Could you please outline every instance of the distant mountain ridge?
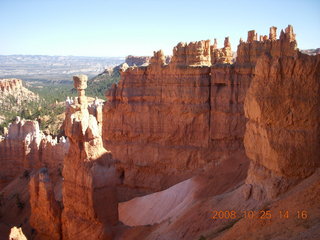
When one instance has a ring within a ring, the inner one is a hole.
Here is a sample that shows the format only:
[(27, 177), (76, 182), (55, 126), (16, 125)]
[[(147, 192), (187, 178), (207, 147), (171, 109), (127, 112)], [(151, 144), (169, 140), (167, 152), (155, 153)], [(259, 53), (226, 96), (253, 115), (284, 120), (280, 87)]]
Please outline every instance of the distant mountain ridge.
[(119, 57), (97, 57), (75, 56), (59, 56), (37, 55), (0, 55), (0, 78), (10, 78), (14, 77), (29, 81), (33, 80), (48, 81), (70, 81), (72, 76), (72, 75), (81, 73), (93, 76), (102, 72), (106, 68), (115, 66), (123, 62), (125, 58)]
[(317, 49), (309, 49), (301, 50), (301, 52), (309, 55), (315, 55), (320, 54), (320, 48), (315, 48)]

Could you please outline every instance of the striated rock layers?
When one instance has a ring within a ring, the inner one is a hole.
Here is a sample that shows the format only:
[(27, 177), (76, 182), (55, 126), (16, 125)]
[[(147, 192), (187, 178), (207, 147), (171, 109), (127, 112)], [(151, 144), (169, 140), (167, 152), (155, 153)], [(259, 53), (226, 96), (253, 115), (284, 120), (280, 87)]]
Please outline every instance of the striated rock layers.
[(65, 132), (70, 141), (70, 146), (69, 151), (64, 161), (63, 175), (64, 179), (63, 184), (63, 204), (64, 208), (61, 215), (62, 227), (62, 239), (68, 240), (79, 239), (112, 239), (112, 226), (118, 223), (117, 203), (115, 187), (117, 183), (117, 174), (113, 162), (111, 154), (103, 148), (101, 136), (101, 126), (94, 115), (89, 114), (87, 100), (85, 94), (85, 90), (87, 86), (87, 80), (86, 76), (81, 75), (74, 77), (74, 83), (75, 87), (78, 91), (78, 97), (75, 102), (68, 107), (66, 115), (65, 126)]
[[(253, 31), (248, 31), (248, 38), (246, 42), (241, 41), (238, 47), (236, 60), (232, 65), (232, 54), (229, 38), (225, 39), (224, 48), (218, 50), (216, 39), (212, 46), (209, 41), (192, 42), (188, 44), (180, 43), (173, 49), (173, 55), (170, 63), (166, 65), (164, 56), (162, 51), (155, 52), (148, 67), (130, 67), (122, 70), (120, 83), (114, 86), (106, 95), (108, 99), (104, 106), (103, 131), (104, 145), (113, 152), (113, 157), (119, 161), (124, 173), (124, 185), (141, 188), (146, 191), (155, 191), (163, 189), (192, 175), (200, 169), (210, 171), (226, 159), (235, 155), (244, 155), (243, 139), (246, 122), (243, 107), (245, 97), (251, 81), (255, 76), (264, 78), (264, 85), (268, 78), (296, 79), (305, 78), (316, 79), (318, 73), (314, 70), (318, 60), (309, 60), (298, 52), (292, 26), (289, 25), (277, 39), (275, 27), (271, 27), (269, 37), (261, 36), (258, 40), (258, 34)], [(281, 99), (286, 102), (287, 94), (292, 99), (298, 98), (288, 90)], [(251, 101), (250, 94), (247, 102), (253, 104), (258, 100)], [(314, 97), (318, 93), (315, 87), (312, 91)], [(247, 151), (251, 159), (255, 159), (248, 149)], [(306, 69), (302, 64), (306, 58)], [(288, 113), (292, 110), (288, 104)], [(249, 111), (247, 117), (252, 118)], [(310, 139), (306, 134), (304, 139)], [(301, 67), (294, 65), (300, 63)], [(315, 85), (310, 85), (311, 90)], [(314, 101), (312, 108), (316, 106)], [(260, 148), (265, 150), (262, 144)], [(292, 76), (288, 74), (297, 74)], [(280, 99), (277, 104), (281, 103)]]
[(63, 159), (68, 149), (69, 143), (62, 137), (59, 142), (50, 136), (46, 136), (40, 131), (38, 121), (24, 120), (17, 117), (15, 121), (9, 125), (8, 133), (4, 137), (0, 137), (0, 161), (1, 165), (0, 174), (0, 189), (6, 185), (16, 177), (20, 175), (26, 171), (30, 171), (34, 169), (38, 169), (42, 167), (48, 167), (52, 171), (57, 171), (62, 170)]
[[(291, 25), (280, 35), (280, 40), (265, 41), (261, 43), (257, 42), (250, 43), (247, 47), (240, 43), (239, 49), (255, 53), (254, 60), (259, 51), (265, 53), (257, 59), (254, 72), (255, 76), (247, 93), (245, 104), (245, 113), (249, 120), (247, 124), (244, 142), (247, 156), (252, 160), (247, 183), (254, 186), (253, 191), (254, 196), (259, 199), (263, 197), (272, 198), (287, 190), (291, 184), (312, 174), (320, 165), (320, 83), (319, 79), (320, 73), (320, 55), (310, 56), (301, 53), (295, 48), (296, 44), (295, 37)], [(251, 50), (258, 46), (258, 50)]]
[[(131, 226), (136, 226), (123, 235), (121, 239), (187, 239), (289, 239), (316, 239), (320, 238), (319, 227), (320, 151), (319, 153), (320, 135), (320, 101), (320, 57), (301, 54), (296, 47), (295, 36), (290, 25), (277, 40), (275, 27), (270, 28), (270, 37), (263, 36), (259, 41), (254, 31), (249, 31), (247, 43), (241, 42), (238, 51), (239, 60), (233, 66), (225, 66), (234, 80), (238, 70), (243, 74), (240, 83), (246, 80), (245, 76), (252, 80), (245, 98), (245, 113), (249, 120), (246, 125), (244, 144), (246, 153), (252, 161), (245, 185), (238, 179), (234, 179), (244, 168), (239, 168), (229, 176), (217, 175), (223, 172), (223, 163), (209, 179), (202, 180), (198, 186), (193, 185), (200, 179), (192, 178), (163, 191), (136, 198), (120, 204), (120, 220)], [(221, 213), (232, 210), (237, 217), (233, 219), (228, 217), (213, 217), (208, 213), (212, 210)], [(233, 182), (238, 185), (212, 194), (209, 189), (216, 190)], [(270, 214), (268, 218), (262, 217), (266, 211)], [(144, 225), (144, 229), (137, 231), (139, 225)], [(216, 76), (210, 75), (213, 82), (217, 80)], [(235, 166), (224, 166), (231, 171)], [(220, 70), (219, 64), (211, 67)], [(287, 217), (282, 216), (282, 212), (287, 212)], [(202, 188), (204, 193), (196, 192)], [(301, 208), (305, 215), (301, 217)], [(247, 217), (250, 210), (252, 217)], [(146, 224), (154, 224), (148, 228)], [(161, 54), (156, 54), (159, 60)], [(220, 84), (225, 84), (222, 80)]]
[[(166, 64), (163, 51), (155, 52), (147, 67), (130, 67), (122, 70), (120, 83), (114, 86), (106, 95), (108, 99), (103, 110), (103, 138), (105, 146), (112, 152), (114, 158), (120, 162), (119, 166), (123, 171), (123, 185), (140, 189), (145, 192), (157, 191), (168, 187), (191, 176), (198, 170), (211, 171), (222, 162), (235, 154), (245, 159), (243, 143), (243, 138), (245, 127), (245, 119), (243, 109), (244, 98), (251, 79), (252, 69), (245, 64), (230, 65), (231, 47), (227, 37), (224, 49), (217, 49), (216, 44), (211, 46), (209, 40), (205, 41), (187, 43), (179, 43), (173, 50), (173, 55), (170, 63)], [(220, 54), (213, 55), (213, 51)]]

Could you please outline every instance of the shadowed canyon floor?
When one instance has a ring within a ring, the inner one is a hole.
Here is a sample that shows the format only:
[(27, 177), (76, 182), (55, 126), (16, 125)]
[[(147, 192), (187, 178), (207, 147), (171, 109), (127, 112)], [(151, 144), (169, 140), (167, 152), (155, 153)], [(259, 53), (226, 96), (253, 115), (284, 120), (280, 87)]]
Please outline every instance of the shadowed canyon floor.
[[(16, 119), (10, 126), (6, 135), (0, 138), (0, 181), (1, 185), (0, 214), (0, 229), (1, 239), (7, 239), (13, 226), (21, 227), (26, 239), (45, 240), (79, 240), (83, 239), (120, 240), (144, 239), (148, 240), (271, 239), (303, 239), (310, 240), (319, 238), (320, 216), (320, 168), (320, 55), (310, 56), (299, 52), (292, 26), (289, 25), (277, 38), (276, 27), (271, 27), (269, 36), (259, 36), (253, 31), (249, 31), (247, 41), (240, 40), (237, 51), (237, 56), (234, 60), (229, 38), (225, 39), (223, 48), (218, 49), (216, 39), (212, 46), (209, 40), (189, 43), (180, 43), (175, 47), (171, 58), (166, 57), (161, 50), (154, 52), (148, 63), (138, 67), (124, 64), (120, 68), (121, 80), (106, 93), (107, 101), (89, 103), (85, 93), (87, 86), (87, 76), (81, 75), (72, 77), (79, 96), (72, 102), (66, 102), (66, 112), (63, 126), (66, 137), (58, 139), (43, 135), (36, 121)], [(22, 237), (21, 230), (14, 228), (11, 233)]]

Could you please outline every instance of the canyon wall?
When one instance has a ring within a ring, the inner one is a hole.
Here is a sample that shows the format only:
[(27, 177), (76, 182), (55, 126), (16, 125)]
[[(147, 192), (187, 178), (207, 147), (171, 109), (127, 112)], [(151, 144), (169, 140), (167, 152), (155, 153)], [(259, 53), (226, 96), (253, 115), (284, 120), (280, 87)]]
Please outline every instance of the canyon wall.
[(230, 65), (231, 47), (227, 37), (224, 48), (217, 49), (216, 44), (210, 45), (210, 40), (188, 43), (179, 43), (174, 49), (171, 61), (167, 65), (163, 51), (155, 52), (147, 67), (130, 67), (121, 70), (121, 79), (118, 85), (114, 85), (107, 95), (108, 100), (105, 104), (103, 111), (103, 138), (105, 147), (111, 151), (123, 172), (123, 185), (133, 189), (139, 189), (143, 192), (157, 191), (168, 187), (201, 171), (211, 171), (222, 162), (234, 155), (246, 159), (243, 144), (243, 137), (245, 126), (245, 119), (243, 109), (243, 104), (246, 91), (249, 86), (252, 69), (244, 65)]
[[(250, 168), (244, 185), (238, 179), (236, 188), (218, 195), (210, 195), (209, 188), (219, 189), (218, 179), (208, 184), (210, 178), (200, 184), (205, 190), (206, 194), (190, 194), (195, 202), (185, 207), (190, 200), (182, 185), (193, 179), (188, 180), (163, 191), (130, 200), (120, 204), (120, 219), (130, 225), (141, 225), (152, 224), (158, 220), (158, 224), (150, 230), (146, 230), (137, 237), (133, 237), (133, 230), (126, 239), (140, 238), (147, 239), (292, 239), (318, 239), (319, 219), (320, 154), (319, 150), (320, 138), (320, 56), (310, 56), (300, 53), (296, 46), (295, 35), (291, 26), (287, 27), (277, 39), (275, 27), (270, 28), (270, 37), (262, 36), (259, 40), (255, 31), (250, 31), (246, 42), (241, 41), (238, 50), (238, 60), (232, 65), (211, 65), (211, 80), (218, 93), (211, 94), (211, 98), (220, 93), (221, 89), (234, 91), (244, 98), (245, 115), (248, 119), (245, 129), (235, 125), (235, 108), (227, 108), (222, 100), (217, 106), (211, 105), (213, 109), (220, 108), (213, 113), (213, 120), (218, 115), (216, 124), (211, 124), (218, 127), (210, 133), (217, 137), (243, 135), (239, 130), (245, 130), (244, 145), (247, 155), (250, 159)], [(233, 221), (224, 217), (215, 219), (207, 213), (209, 208), (223, 212), (232, 209), (238, 217)], [(225, 187), (242, 169), (238, 168), (232, 175), (219, 178)], [(233, 82), (233, 88), (220, 88), (227, 85), (230, 78)], [(236, 85), (248, 84), (247, 93)], [(267, 220), (260, 217), (266, 210), (270, 216)], [(299, 209), (304, 209), (305, 217), (301, 219)], [(190, 184), (186, 189), (192, 191), (194, 186)], [(286, 208), (287, 217), (280, 216)], [(198, 58), (207, 64), (208, 58)], [(252, 212), (252, 217), (240, 213)], [(173, 216), (169, 218), (170, 210), (175, 211)], [(161, 60), (161, 55), (159, 51), (155, 56)], [(227, 92), (216, 99), (223, 99)], [(183, 197), (183, 203), (179, 202), (178, 197)], [(222, 164), (217, 172), (222, 173)], [(236, 168), (229, 165), (228, 170)], [(239, 120), (244, 118), (239, 114)], [(174, 201), (178, 202), (177, 207)], [(164, 215), (163, 219), (159, 220)]]
[[(179, 43), (173, 50), (171, 61), (167, 65), (163, 51), (155, 52), (148, 66), (123, 68), (121, 72), (121, 79), (118, 85), (114, 85), (106, 94), (108, 100), (105, 104), (103, 111), (103, 138), (105, 147), (111, 151), (123, 172), (123, 186), (144, 192), (158, 191), (189, 177), (200, 171), (212, 171), (223, 161), (236, 155), (245, 159), (243, 140), (246, 123), (243, 107), (246, 94), (252, 79), (263, 75), (265, 79), (272, 78), (291, 78), (283, 76), (290, 73), (289, 66), (300, 74), (296, 79), (303, 77), (308, 78), (316, 78), (317, 73), (301, 72), (304, 67), (295, 66), (299, 62), (296, 58), (307, 58), (298, 51), (293, 28), (289, 25), (277, 38), (277, 27), (271, 27), (269, 36), (264, 35), (259, 37), (255, 31), (249, 31), (247, 41), (241, 39), (237, 51), (237, 59), (233, 60), (229, 38), (225, 39), (223, 49), (217, 49), (217, 41), (212, 46), (209, 40), (189, 43)], [(267, 58), (279, 60), (277, 73), (273, 73), (269, 76), (269, 71), (275, 71), (268, 61), (272, 62), (277, 60), (264, 60)], [(306, 68), (312, 70), (314, 64), (308, 60)], [(248, 144), (247, 155), (252, 159), (257, 159), (250, 152)], [(254, 103), (249, 95), (247, 102)], [(289, 68), (283, 71), (282, 67)]]
[[(286, 191), (291, 185), (312, 174), (320, 165), (320, 89), (320, 55), (311, 56), (300, 53), (296, 48), (295, 36), (290, 25), (280, 36), (280, 40), (263, 42), (258, 50), (263, 51), (268, 50), (269, 54), (265, 54), (258, 58), (256, 64), (254, 72), (255, 76), (247, 93), (245, 104), (245, 110), (248, 121), (244, 140), (247, 156), (252, 160), (248, 176), (247, 183), (253, 186), (253, 193), (256, 198), (273, 198)], [(245, 48), (250, 49), (250, 45)]]

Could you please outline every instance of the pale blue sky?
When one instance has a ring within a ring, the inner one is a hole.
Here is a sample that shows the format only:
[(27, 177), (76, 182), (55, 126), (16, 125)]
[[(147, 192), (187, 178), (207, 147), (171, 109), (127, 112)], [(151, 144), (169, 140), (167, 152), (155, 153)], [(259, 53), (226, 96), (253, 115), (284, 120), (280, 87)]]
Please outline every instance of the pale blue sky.
[(248, 30), (254, 29), (260, 34), (268, 34), (269, 27), (273, 25), (278, 27), (278, 33), (289, 24), (292, 24), (297, 35), (298, 47), (303, 49), (320, 47), (320, 0), (276, 0), (254, 1), (241, 0), (209, 1), (196, 0), (192, 1), (157, 0), (134, 0), (130, 1), (122, 0), (113, 1), (105, 0), (0, 0), (0, 54), (34, 54), (57, 55), (105, 56), (152, 55), (154, 50), (164, 49), (165, 54), (171, 54), (173, 46), (181, 41), (185, 42), (217, 38), (219, 47), (222, 47), (225, 36), (230, 36), (232, 46), (235, 51), (241, 36), (246, 39)]

